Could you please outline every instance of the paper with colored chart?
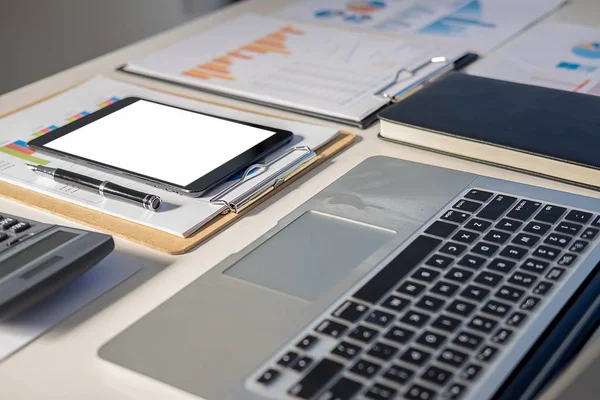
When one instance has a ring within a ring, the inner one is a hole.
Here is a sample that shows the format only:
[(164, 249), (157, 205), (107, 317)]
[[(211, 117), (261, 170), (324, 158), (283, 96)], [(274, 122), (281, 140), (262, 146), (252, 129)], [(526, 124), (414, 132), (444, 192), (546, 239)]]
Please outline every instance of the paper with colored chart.
[(358, 32), (341, 32), (337, 29), (313, 26), (270, 17), (248, 14), (126, 64), (125, 70), (235, 97), (358, 123), (390, 101), (376, 93), (382, 88), (394, 81), (397, 72), (404, 67), (410, 69), (435, 56), (445, 56), (453, 60), (464, 54), (465, 50), (453, 47), (441, 49), (435, 45), (386, 38)]
[[(316, 150), (337, 135), (338, 129), (317, 126), (273, 118), (204, 103), (135, 86), (103, 77), (98, 77), (36, 105), (32, 106), (0, 120), (0, 179), (44, 194), (183, 237), (188, 236), (228, 208), (210, 203), (211, 197), (224, 187), (232, 183), (225, 183), (205, 197), (195, 199), (172, 193), (116, 176), (57, 159), (37, 152), (27, 147), (28, 141), (69, 123), (123, 98), (133, 96), (237, 120), (288, 130), (294, 133), (294, 138), (290, 146), (301, 145)], [(40, 164), (81, 173), (103, 180), (107, 180), (142, 191), (158, 195), (162, 198), (163, 204), (157, 212), (147, 211), (141, 207), (116, 200), (110, 199), (38, 176), (26, 167), (26, 163)], [(165, 151), (177, 152), (178, 147), (186, 144), (169, 142), (169, 136), (151, 139), (164, 141)], [(288, 146), (270, 155), (266, 162), (287, 151)], [(162, 160), (153, 160), (159, 164)]]
[(548, 21), (533, 28), (509, 45), (497, 52), (494, 56), (475, 64), (470, 68), (469, 73), (499, 79), (600, 96), (600, 29), (595, 28)]
[(373, 1), (363, 0), (299, 0), (277, 14), (282, 17), (347, 27), (366, 29), (376, 32), (410, 36), (416, 36), (443, 42), (460, 44), (472, 51), (483, 53), (490, 51), (561, 5), (566, 0), (377, 0)]

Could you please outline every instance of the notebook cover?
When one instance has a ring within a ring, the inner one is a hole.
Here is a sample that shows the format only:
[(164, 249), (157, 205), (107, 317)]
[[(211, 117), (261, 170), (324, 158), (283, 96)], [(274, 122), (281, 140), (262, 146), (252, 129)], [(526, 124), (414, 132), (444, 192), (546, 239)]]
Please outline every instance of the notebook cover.
[(383, 120), (501, 147), (595, 169), (600, 169), (600, 97), (486, 78), (460, 73), (453, 73), (381, 112), (378, 116)]

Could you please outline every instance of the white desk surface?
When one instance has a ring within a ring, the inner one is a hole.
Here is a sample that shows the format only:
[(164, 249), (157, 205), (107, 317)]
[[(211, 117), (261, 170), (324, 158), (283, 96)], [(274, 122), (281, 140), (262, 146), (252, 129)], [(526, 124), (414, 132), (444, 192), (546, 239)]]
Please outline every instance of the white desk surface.
[[(145, 260), (149, 273), (140, 274), (66, 320), (54, 329), (7, 360), (0, 364), (0, 399), (86, 399), (90, 400), (161, 399), (198, 399), (189, 394), (107, 363), (96, 355), (99, 347), (197, 278), (232, 252), (237, 252), (271, 228), (281, 218), (366, 158), (376, 155), (384, 155), (446, 167), (600, 198), (600, 193), (518, 173), (436, 154), (382, 141), (377, 138), (378, 125), (366, 130), (348, 128), (359, 136), (353, 146), (256, 209), (243, 219), (187, 255), (169, 256), (117, 238), (117, 251), (128, 253)], [(272, 13), (287, 3), (274, 0), (249, 0), (224, 9), (172, 30), (108, 54), (7, 94), (0, 96), (0, 115), (101, 73), (132, 82), (144, 83), (213, 101), (317, 123), (325, 122), (184, 89), (179, 89), (120, 74), (112, 71), (127, 61), (225, 21), (244, 12)], [(562, 21), (599, 27), (600, 18), (600, 2), (596, 0), (572, 0), (551, 18)], [(69, 221), (0, 198), (0, 210), (45, 222), (74, 225)], [(159, 264), (166, 268), (155, 268)]]

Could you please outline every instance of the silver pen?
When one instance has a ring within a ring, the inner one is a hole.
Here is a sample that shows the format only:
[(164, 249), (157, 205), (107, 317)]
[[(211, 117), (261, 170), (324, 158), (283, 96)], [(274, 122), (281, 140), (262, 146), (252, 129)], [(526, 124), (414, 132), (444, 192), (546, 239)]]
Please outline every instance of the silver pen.
[(162, 202), (159, 196), (146, 193), (122, 186), (108, 181), (104, 181), (73, 172), (58, 168), (52, 168), (39, 165), (26, 164), (28, 168), (37, 174), (52, 179), (57, 182), (66, 184), (80, 189), (99, 194), (104, 197), (132, 203), (151, 211), (158, 210)]

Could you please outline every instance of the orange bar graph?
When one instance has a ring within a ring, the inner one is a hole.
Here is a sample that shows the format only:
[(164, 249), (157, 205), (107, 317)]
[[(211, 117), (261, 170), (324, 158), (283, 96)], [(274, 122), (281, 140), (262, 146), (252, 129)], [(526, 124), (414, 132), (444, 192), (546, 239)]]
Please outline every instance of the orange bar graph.
[(258, 40), (257, 39), (255, 43), (262, 44), (268, 46), (285, 49), (285, 45), (283, 41), (272, 39), (266, 38), (262, 38)]
[(198, 66), (200, 68), (217, 72), (228, 74), (230, 73), (229, 68), (226, 66), (211, 62), (208, 62)]
[(218, 63), (230, 65), (233, 63), (230, 57), (224, 56), (216, 58), (213, 61)]
[(228, 55), (239, 58), (248, 60), (252, 59), (252, 57), (241, 53), (240, 50), (235, 50), (230, 52), (229, 51)]
[(250, 43), (242, 47), (241, 49), (253, 52), (264, 54), (271, 52), (273, 52), (283, 54), (289, 54), (291, 53), (287, 50), (283, 49), (278, 49), (254, 43)]
[(216, 78), (230, 81), (236, 79), (228, 75), (216, 73), (214, 72), (204, 71), (197, 69), (191, 69), (189, 70), (188, 70), (183, 73), (184, 75), (191, 76), (197, 78), (205, 79)]

